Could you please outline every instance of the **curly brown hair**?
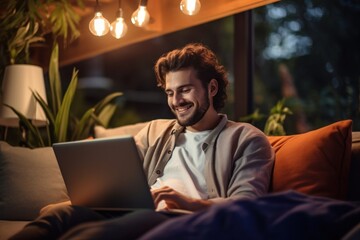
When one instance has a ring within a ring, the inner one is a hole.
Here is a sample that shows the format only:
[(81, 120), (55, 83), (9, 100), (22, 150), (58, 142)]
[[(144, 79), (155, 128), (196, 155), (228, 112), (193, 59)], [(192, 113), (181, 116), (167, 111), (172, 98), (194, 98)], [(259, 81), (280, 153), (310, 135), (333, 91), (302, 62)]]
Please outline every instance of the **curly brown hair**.
[(165, 87), (165, 79), (167, 73), (191, 67), (197, 72), (197, 76), (201, 81), (204, 87), (206, 88), (212, 79), (216, 79), (218, 83), (218, 91), (213, 100), (214, 107), (216, 111), (220, 111), (224, 107), (227, 96), (226, 89), (228, 82), (227, 73), (223, 65), (221, 65), (214, 52), (202, 44), (198, 43), (191, 43), (180, 49), (173, 50), (161, 56), (157, 61), (154, 67), (158, 86), (164, 89)]

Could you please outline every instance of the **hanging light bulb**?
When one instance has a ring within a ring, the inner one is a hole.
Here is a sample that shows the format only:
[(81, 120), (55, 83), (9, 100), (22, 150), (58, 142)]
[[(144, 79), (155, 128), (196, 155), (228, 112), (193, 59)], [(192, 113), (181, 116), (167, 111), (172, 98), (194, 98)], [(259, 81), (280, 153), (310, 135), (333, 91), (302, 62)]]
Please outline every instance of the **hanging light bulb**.
[(102, 36), (106, 35), (109, 31), (110, 27), (110, 25), (107, 19), (103, 17), (102, 13), (101, 13), (99, 5), (98, 0), (96, 0), (95, 14), (94, 18), (90, 21), (89, 26), (89, 28), (92, 34), (96, 36)]
[(123, 12), (121, 8), (121, 0), (119, 0), (119, 8), (117, 12), (117, 17), (115, 21), (111, 23), (110, 29), (112, 36), (116, 38), (116, 39), (120, 39), (122, 37), (126, 35), (127, 31), (127, 25), (124, 20), (123, 16)]
[(147, 0), (140, 0), (140, 3), (138, 8), (132, 15), (131, 20), (134, 25), (138, 27), (144, 27), (149, 23), (150, 17), (150, 16), (147, 10)]
[(89, 28), (92, 34), (96, 36), (102, 36), (106, 35), (109, 31), (110, 25), (107, 19), (103, 17), (101, 12), (96, 12), (94, 18), (90, 21), (89, 26)]
[(183, 13), (187, 15), (196, 15), (199, 11), (201, 7), (201, 4), (199, 0), (182, 0), (180, 4), (180, 8)]

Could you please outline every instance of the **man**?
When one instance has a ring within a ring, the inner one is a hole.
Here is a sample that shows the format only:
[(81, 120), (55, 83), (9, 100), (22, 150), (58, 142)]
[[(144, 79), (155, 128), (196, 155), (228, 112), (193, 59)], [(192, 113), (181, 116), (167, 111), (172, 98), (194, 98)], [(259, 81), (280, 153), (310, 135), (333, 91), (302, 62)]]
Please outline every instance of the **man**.
[[(188, 44), (184, 48), (171, 51), (160, 58), (154, 66), (158, 84), (165, 91), (170, 109), (174, 113), (176, 120), (153, 120), (134, 137), (143, 161), (143, 165), (151, 188), (154, 201), (158, 209), (179, 209), (193, 211), (203, 210), (218, 202), (244, 198), (253, 198), (266, 194), (268, 190), (273, 163), (274, 153), (265, 135), (254, 127), (248, 124), (229, 121), (226, 115), (218, 113), (224, 105), (226, 98), (226, 89), (228, 82), (225, 69), (218, 61), (214, 53), (206, 47), (200, 44)], [(118, 238), (137, 238), (152, 228), (168, 219), (169, 215), (159, 212), (140, 211), (120, 216), (115, 213), (109, 213), (95, 212), (87, 208), (75, 206), (62, 206), (49, 211), (27, 226), (12, 239), (19, 239), (24, 236), (28, 239), (49, 237), (54, 238), (66, 234), (64, 238), (104, 239), (109, 237)]]

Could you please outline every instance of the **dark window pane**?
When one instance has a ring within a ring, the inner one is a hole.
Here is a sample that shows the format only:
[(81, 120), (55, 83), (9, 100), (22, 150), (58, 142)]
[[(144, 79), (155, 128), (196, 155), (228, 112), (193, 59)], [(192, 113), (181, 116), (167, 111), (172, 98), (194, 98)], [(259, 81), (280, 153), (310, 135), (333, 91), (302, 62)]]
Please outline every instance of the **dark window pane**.
[(266, 113), (276, 102), (284, 97), (288, 98), (288, 105), (294, 112), (287, 122), (287, 133), (294, 133), (301, 132), (320, 127), (333, 122), (344, 119), (352, 119), (354, 130), (360, 130), (359, 88), (360, 76), (360, 30), (359, 26), (360, 20), (360, 6), (358, 2), (341, 0), (331, 1), (312, 1), (288, 0), (254, 10), (255, 38), (255, 68), (254, 99), (255, 107)]

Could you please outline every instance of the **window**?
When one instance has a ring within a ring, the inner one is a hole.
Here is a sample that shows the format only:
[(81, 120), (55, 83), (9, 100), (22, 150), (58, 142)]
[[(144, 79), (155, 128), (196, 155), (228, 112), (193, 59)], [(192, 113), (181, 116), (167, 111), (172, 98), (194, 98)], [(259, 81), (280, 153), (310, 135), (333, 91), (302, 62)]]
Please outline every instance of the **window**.
[(297, 133), (320, 127), (333, 122), (344, 119), (353, 119), (353, 130), (360, 130), (360, 108), (359, 104), (360, 92), (360, 50), (359, 46), (360, 38), (360, 29), (358, 25), (360, 21), (360, 5), (354, 1), (336, 0), (337, 1), (289, 0), (276, 3), (263, 7), (254, 10), (253, 16), (255, 31), (255, 57), (254, 94), (253, 99), (254, 107), (265, 113), (279, 100), (286, 96), (288, 105), (294, 113), (286, 122), (287, 133)]

